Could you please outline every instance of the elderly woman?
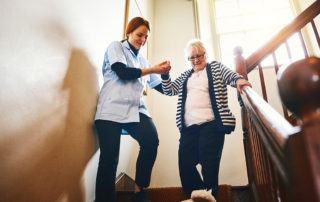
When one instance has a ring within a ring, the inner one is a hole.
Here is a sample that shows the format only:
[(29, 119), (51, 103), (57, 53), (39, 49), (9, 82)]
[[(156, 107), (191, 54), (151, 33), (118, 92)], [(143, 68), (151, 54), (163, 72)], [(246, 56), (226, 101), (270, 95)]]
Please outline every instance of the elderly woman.
[[(251, 84), (240, 75), (232, 71), (218, 61), (207, 62), (207, 52), (203, 42), (197, 39), (190, 40), (185, 49), (185, 53), (192, 67), (184, 72), (176, 79), (172, 82), (169, 74), (162, 75), (162, 85), (164, 94), (172, 96), (178, 95), (177, 113), (176, 122), (181, 134), (179, 148), (179, 169), (182, 186), (184, 191), (189, 194), (195, 190), (203, 189), (212, 190), (212, 195), (216, 197), (218, 189), (218, 178), (220, 161), (225, 138), (225, 134), (229, 134), (235, 129), (235, 119), (228, 106), (227, 85), (237, 88), (241, 92), (244, 86), (251, 86)], [(195, 167), (201, 163), (203, 180), (201, 178), (199, 173)]]

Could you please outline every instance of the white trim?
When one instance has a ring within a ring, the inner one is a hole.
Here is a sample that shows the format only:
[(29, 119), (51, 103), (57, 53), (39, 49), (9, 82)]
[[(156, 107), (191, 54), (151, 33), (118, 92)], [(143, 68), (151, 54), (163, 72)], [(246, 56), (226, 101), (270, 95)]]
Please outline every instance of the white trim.
[(199, 16), (198, 12), (199, 12), (198, 8), (198, 4), (197, 0), (192, 0), (193, 8), (194, 24), (195, 39), (196, 38), (200, 38), (200, 31), (199, 20)]
[(216, 28), (216, 24), (215, 19), (216, 19), (215, 12), (215, 0), (209, 0), (208, 5), (210, 21), (210, 26), (212, 37), (212, 46), (214, 50), (214, 56), (215, 60), (222, 61), (221, 55), (220, 40), (220, 36), (216, 34), (217, 32)]

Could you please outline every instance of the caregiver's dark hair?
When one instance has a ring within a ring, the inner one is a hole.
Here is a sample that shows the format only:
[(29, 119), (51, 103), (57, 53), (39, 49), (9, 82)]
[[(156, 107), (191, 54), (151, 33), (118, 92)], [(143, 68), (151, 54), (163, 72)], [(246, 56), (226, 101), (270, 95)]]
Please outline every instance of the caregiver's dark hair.
[(132, 19), (131, 19), (126, 28), (126, 38), (121, 41), (124, 41), (128, 39), (128, 34), (129, 34), (142, 25), (146, 26), (149, 31), (150, 31), (150, 26), (149, 22), (145, 19), (141, 17), (136, 17)]

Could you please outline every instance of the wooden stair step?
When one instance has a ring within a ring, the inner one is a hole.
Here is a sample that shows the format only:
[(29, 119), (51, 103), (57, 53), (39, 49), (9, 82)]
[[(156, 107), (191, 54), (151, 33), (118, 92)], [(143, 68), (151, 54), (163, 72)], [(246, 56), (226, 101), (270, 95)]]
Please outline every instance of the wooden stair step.
[[(190, 196), (183, 192), (182, 187), (160, 187), (158, 188), (148, 188), (146, 189), (148, 197), (152, 202), (180, 202), (186, 200), (190, 198)], [(225, 185), (219, 185), (219, 189), (217, 199), (216, 197), (217, 202), (249, 202), (249, 197), (248, 186), (233, 186), (223, 184)], [(117, 177), (116, 184), (116, 192), (117, 202), (130, 202), (130, 199), (134, 192), (134, 188), (135, 184), (134, 180), (124, 173), (122, 173)]]
[[(190, 196), (184, 192), (183, 191), (181, 187), (162, 187), (160, 188), (147, 188), (146, 190), (148, 198), (153, 202), (180, 202), (184, 200), (186, 200), (190, 198)], [(232, 202), (232, 196), (231, 192), (232, 190), (232, 186), (230, 185), (219, 185), (219, 190), (217, 198), (217, 202)], [(117, 191), (117, 202), (128, 202), (133, 193), (133, 190), (129, 191), (128, 191), (120, 190), (122, 191)]]

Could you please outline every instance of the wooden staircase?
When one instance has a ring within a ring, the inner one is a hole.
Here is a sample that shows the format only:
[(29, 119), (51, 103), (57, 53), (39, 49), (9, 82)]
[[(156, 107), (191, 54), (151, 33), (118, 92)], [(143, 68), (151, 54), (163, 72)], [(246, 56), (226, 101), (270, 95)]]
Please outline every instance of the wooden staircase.
[(231, 201), (234, 202), (250, 202), (249, 194), (249, 190), (248, 186), (232, 186), (231, 189)]
[[(241, 47), (234, 49), (235, 57), (236, 71), (250, 81), (253, 70), (259, 74), (260, 81), (261, 97), (255, 90), (259, 83), (253, 84), (253, 88), (246, 87), (243, 93), (238, 95), (242, 109), (242, 122), (247, 170), (249, 186), (249, 193), (251, 201), (264, 202), (320, 202), (320, 196), (320, 109), (320, 58), (312, 56), (320, 52), (319, 19), (320, 15), (320, 0), (316, 0), (289, 24), (262, 46), (245, 59), (242, 55), (243, 51)], [(292, 57), (293, 49), (289, 38), (295, 35), (299, 36), (300, 42), (300, 49), (304, 56), (301, 60)], [(278, 89), (283, 109), (278, 111), (268, 103), (268, 91), (273, 93)], [(276, 76), (277, 89), (272, 89), (272, 85), (264, 80), (264, 73), (268, 68), (274, 68)], [(291, 64), (285, 64), (278, 59), (286, 56)], [(313, 38), (312, 43), (317, 46), (307, 48), (308, 39)], [(274, 63), (267, 66), (262, 66), (269, 57)], [(281, 47), (285, 47), (286, 53), (281, 52)], [(283, 110), (283, 115), (279, 112)]]
[[(188, 194), (184, 193), (181, 187), (162, 187), (160, 188), (148, 188), (146, 189), (148, 197), (152, 202), (180, 202), (189, 199), (190, 197)], [(219, 185), (219, 189), (217, 198), (217, 202), (249, 202), (249, 195), (248, 186), (234, 187), (230, 185)], [(119, 173), (121, 174), (117, 177), (116, 184), (116, 192), (117, 202), (129, 202), (131, 197), (134, 192), (134, 188), (135, 184), (134, 180), (124, 173)]]

